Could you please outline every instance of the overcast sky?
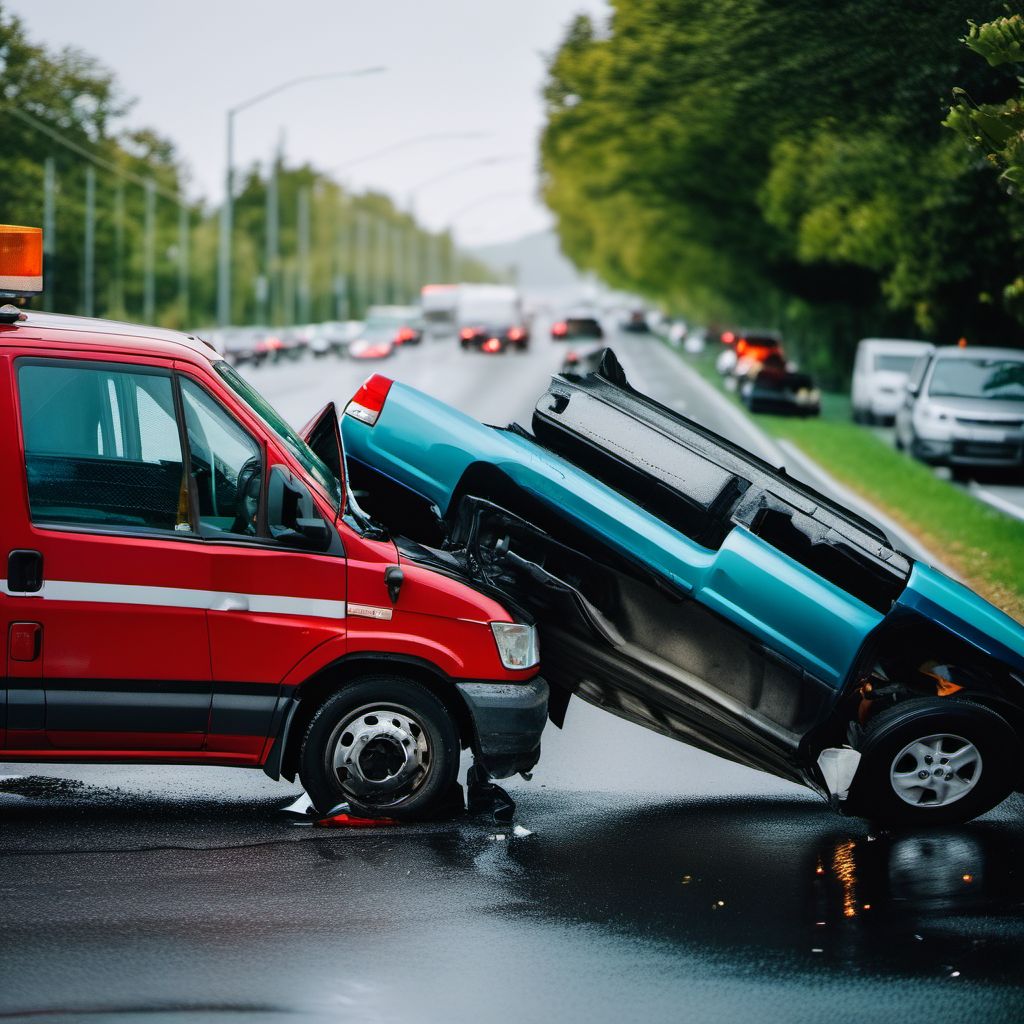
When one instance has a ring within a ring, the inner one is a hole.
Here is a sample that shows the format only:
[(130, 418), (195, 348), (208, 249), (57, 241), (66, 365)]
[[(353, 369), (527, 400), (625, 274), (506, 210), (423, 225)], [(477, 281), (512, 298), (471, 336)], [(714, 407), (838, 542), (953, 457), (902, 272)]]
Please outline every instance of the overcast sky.
[[(31, 37), (55, 49), (72, 45), (100, 59), (115, 72), (125, 94), (138, 100), (126, 123), (152, 127), (173, 140), (192, 171), (194, 193), (219, 198), (223, 189), (226, 108), (296, 76), (384, 65), (388, 70), (372, 76), (302, 84), (238, 114), (236, 119), (235, 166), (267, 159), (283, 131), (287, 157), (329, 169), (408, 139), (432, 133), (482, 133), (480, 138), (426, 142), (338, 171), (339, 178), (355, 187), (377, 187), (407, 203), (415, 189), (415, 212), (436, 229), (453, 220), (461, 244), (474, 245), (514, 238), (548, 225), (550, 217), (535, 197), (537, 138), (544, 118), (541, 97), (545, 56), (554, 51), (571, 17), (580, 10), (605, 17), (606, 0), (156, 0), (2, 0), (2, 7), (24, 19)], [(418, 186), (460, 165), (493, 157), (497, 160)]]

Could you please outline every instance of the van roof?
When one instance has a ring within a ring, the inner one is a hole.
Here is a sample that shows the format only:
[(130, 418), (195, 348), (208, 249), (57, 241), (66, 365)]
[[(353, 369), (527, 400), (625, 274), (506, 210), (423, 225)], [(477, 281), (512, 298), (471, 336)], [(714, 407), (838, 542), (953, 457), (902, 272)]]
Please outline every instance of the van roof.
[(910, 339), (872, 337), (863, 339), (859, 342), (859, 346), (872, 347), (882, 347), (909, 350), (922, 350), (935, 348), (932, 342)]
[(34, 340), (64, 343), (77, 348), (93, 347), (107, 351), (128, 351), (181, 359), (189, 356), (211, 362), (221, 358), (212, 345), (197, 336), (171, 330), (116, 321), (25, 310), (25, 319), (11, 325), (0, 326), (0, 345), (13, 343), (18, 344)]

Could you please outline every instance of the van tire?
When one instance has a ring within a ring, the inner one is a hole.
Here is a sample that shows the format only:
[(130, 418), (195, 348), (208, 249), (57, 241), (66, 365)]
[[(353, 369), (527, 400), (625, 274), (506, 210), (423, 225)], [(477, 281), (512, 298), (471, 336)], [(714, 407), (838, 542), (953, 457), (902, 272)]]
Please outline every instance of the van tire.
[[(460, 745), (457, 727), (441, 701), (421, 684), (398, 676), (379, 675), (359, 679), (328, 698), (310, 721), (301, 746), (299, 774), (303, 787), (317, 811), (323, 815), (344, 801), (358, 815), (409, 820), (426, 818), (441, 808), (458, 776)], [(334, 766), (341, 761), (340, 773)]]
[[(1014, 788), (1021, 751), (1021, 741), (1010, 724), (996, 712), (972, 701), (949, 697), (906, 700), (876, 715), (869, 722), (859, 747), (862, 757), (846, 803), (846, 810), (884, 825), (910, 827), (964, 823), (1000, 804)], [(921, 788), (906, 790), (910, 802), (897, 791), (898, 779), (916, 787), (917, 771), (932, 772), (941, 767), (941, 754), (969, 745), (978, 756), (971, 774), (957, 772), (956, 786), (967, 785), (967, 791), (945, 803), (922, 792), (934, 786), (931, 779), (922, 780)], [(944, 751), (936, 748), (927, 763), (918, 753), (902, 753), (919, 741), (929, 741), (934, 748), (937, 736), (949, 739)]]

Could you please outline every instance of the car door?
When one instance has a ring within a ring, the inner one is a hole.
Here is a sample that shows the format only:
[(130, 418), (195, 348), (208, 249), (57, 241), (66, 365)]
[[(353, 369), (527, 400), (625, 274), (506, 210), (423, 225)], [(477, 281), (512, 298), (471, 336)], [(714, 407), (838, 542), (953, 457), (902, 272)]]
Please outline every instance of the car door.
[[(230, 597), (208, 611), (213, 687), (208, 750), (221, 760), (252, 761), (262, 754), (275, 715), (290, 696), (281, 681), (311, 650), (331, 641), (342, 655), (345, 636), (346, 582), (344, 550), (334, 524), (336, 511), (318, 504), (300, 474), (285, 463), (276, 433), (216, 382), (180, 375), (182, 404), (200, 532), (209, 563), (211, 586)], [(292, 523), (268, 523), (267, 502), (282, 487), (296, 503)], [(321, 522), (323, 533), (311, 540), (291, 527)], [(294, 444), (304, 444), (293, 434)]]
[(22, 510), (5, 522), (7, 575), (2, 606), (8, 634), (8, 685), (12, 696), (6, 745), (19, 750), (92, 750), (124, 756), (139, 752), (200, 750), (205, 740), (211, 696), (206, 607), (211, 601), (204, 549), (191, 519), (187, 469), (176, 411), (176, 395), (171, 366), (152, 359), (127, 364), (110, 358), (71, 359), (28, 356), (15, 361), (13, 387), (21, 439), (20, 484), (8, 492)]
[(913, 418), (914, 408), (920, 394), (923, 382), (932, 359), (932, 353), (926, 353), (919, 356), (912, 369), (905, 385), (905, 393), (903, 401), (896, 415), (895, 428), (897, 443), (908, 451), (913, 441)]

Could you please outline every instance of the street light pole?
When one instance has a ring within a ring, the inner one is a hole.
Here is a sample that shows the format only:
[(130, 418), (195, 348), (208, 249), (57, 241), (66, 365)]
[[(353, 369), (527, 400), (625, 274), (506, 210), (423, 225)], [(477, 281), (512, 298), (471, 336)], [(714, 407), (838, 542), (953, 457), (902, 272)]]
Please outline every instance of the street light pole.
[(384, 67), (376, 66), (353, 70), (300, 76), (283, 82), (228, 109), (226, 115), (226, 155), (225, 196), (221, 211), (220, 226), (218, 278), (218, 322), (220, 326), (228, 326), (231, 318), (233, 216), (233, 172), (234, 118), (239, 112), (297, 85), (328, 79), (358, 77), (385, 71)]

